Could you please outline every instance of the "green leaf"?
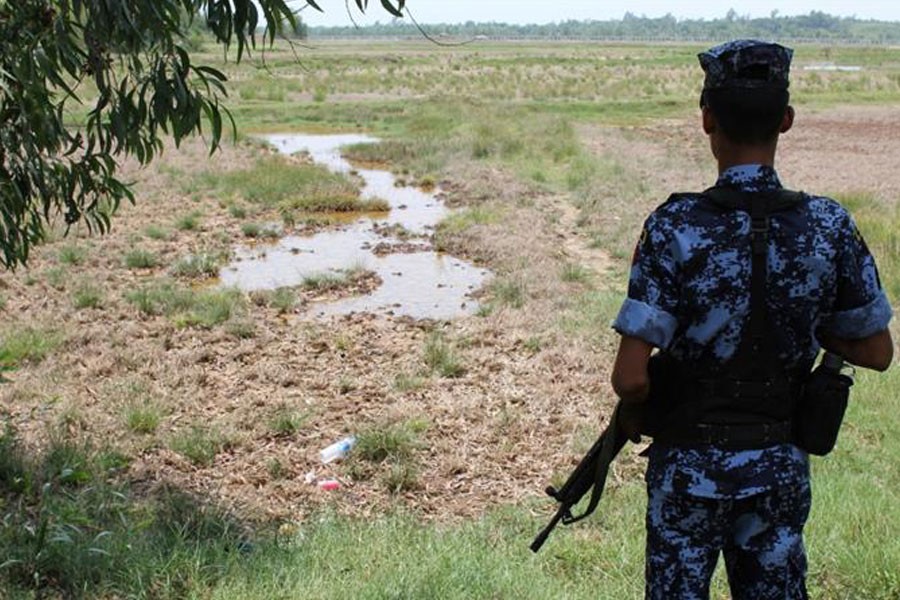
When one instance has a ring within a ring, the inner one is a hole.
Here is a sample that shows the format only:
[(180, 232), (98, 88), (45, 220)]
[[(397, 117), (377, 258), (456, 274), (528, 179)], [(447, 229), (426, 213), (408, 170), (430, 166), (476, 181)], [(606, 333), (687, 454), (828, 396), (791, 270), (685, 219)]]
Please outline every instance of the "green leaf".
[(405, 4), (405, 0), (397, 0), (396, 6), (389, 0), (381, 0), (381, 3), (385, 10), (386, 10), (391, 14), (396, 17), (401, 18), (403, 17), (403, 9)]

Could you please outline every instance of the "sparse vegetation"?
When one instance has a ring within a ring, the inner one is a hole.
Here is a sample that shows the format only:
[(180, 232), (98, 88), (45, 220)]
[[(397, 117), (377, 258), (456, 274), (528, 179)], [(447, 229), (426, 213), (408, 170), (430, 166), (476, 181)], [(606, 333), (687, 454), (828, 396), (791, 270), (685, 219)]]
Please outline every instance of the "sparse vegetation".
[(357, 440), (347, 467), (348, 474), (355, 479), (364, 480), (372, 478), (376, 473), (380, 473), (380, 483), (392, 494), (419, 488), (419, 465), (414, 453), (421, 447), (419, 438), (428, 426), (423, 421), (414, 420), (405, 422), (376, 424), (364, 429), (357, 434)]
[(65, 288), (68, 278), (68, 272), (65, 267), (58, 266), (60, 267), (53, 267), (46, 270), (44, 274), (47, 284), (51, 287), (58, 290), (62, 290)]
[(237, 203), (233, 203), (228, 206), (228, 212), (230, 216), (236, 219), (243, 219), (247, 217), (247, 209), (243, 206)]
[(491, 284), (489, 288), (493, 299), (501, 305), (510, 307), (516, 309), (522, 308), (525, 304), (527, 295), (525, 282), (517, 279), (506, 278), (504, 279), (498, 279)]
[(78, 309), (93, 308), (98, 308), (102, 302), (102, 293), (99, 287), (89, 282), (83, 282), (74, 290), (72, 299), (74, 307)]
[[(404, 183), (440, 184), (453, 211), (435, 233), (437, 245), (494, 272), (495, 280), (476, 295), (480, 318), (435, 322), (359, 315), (323, 321), (291, 316), (300, 300), (336, 296), (370, 273), (362, 269), (317, 275), (297, 287), (250, 293), (254, 303), (269, 309), (247, 311), (245, 294), (196, 281), (152, 278), (152, 272), (99, 271), (120, 263), (129, 247), (142, 246), (165, 258), (168, 276), (195, 279), (217, 274), (227, 258), (217, 250), (241, 243), (244, 219), (313, 229), (337, 227), (346, 216), (309, 210), (359, 210), (356, 174), (334, 178), (302, 157), (276, 158), (247, 138), (212, 165), (200, 145), (165, 150), (169, 177), (141, 177), (138, 208), (126, 206), (108, 236), (85, 238), (80, 230), (63, 239), (59, 229), (33, 250), (34, 270), (5, 275), (2, 297), (8, 299), (6, 331), (19, 336), (27, 323), (53, 323), (54, 330), (36, 326), (36, 339), (16, 342), (0, 334), (0, 369), (19, 368), (3, 388), (3, 423), (22, 423), (23, 444), (10, 429), (0, 439), (0, 597), (267, 599), (274, 597), (543, 598), (630, 598), (641, 596), (644, 492), (638, 459), (625, 450), (597, 517), (558, 532), (536, 558), (523, 549), (553, 509), (540, 487), (560, 479), (597, 433), (597, 419), (611, 403), (605, 372), (616, 340), (608, 325), (623, 299), (629, 259), (645, 213), (662, 198), (650, 162), (667, 181), (700, 171), (692, 155), (709, 155), (702, 139), (688, 141), (679, 123), (696, 113), (696, 45), (478, 43), (437, 53), (425, 42), (360, 43), (351, 54), (324, 41), (308, 58), (306, 71), (283, 46), (266, 53), (267, 71), (227, 62), (233, 111), (242, 131), (367, 131), (383, 141), (350, 148), (351, 158), (391, 168)], [(860, 372), (839, 448), (824, 461), (814, 460), (815, 502), (808, 530), (811, 597), (893, 600), (900, 592), (893, 565), (900, 563), (900, 543), (884, 533), (898, 530), (897, 439), (897, 369), (878, 377)], [(875, 104), (896, 99), (900, 62), (890, 49), (803, 44), (795, 49), (798, 66), (823, 60), (865, 66), (859, 73), (795, 71), (792, 89), (802, 114), (823, 121), (834, 103)], [(889, 168), (877, 189), (837, 194), (855, 213), (891, 297), (900, 297), (896, 234), (900, 226)], [(854, 130), (869, 162), (880, 158), (868, 141), (890, 148), (887, 136), (865, 134), (874, 122), (889, 131), (890, 111), (873, 105)], [(359, 443), (344, 461), (321, 466), (316, 452), (338, 431), (356, 432)], [(102, 286), (106, 311), (73, 312), (80, 285)], [(303, 481), (309, 471), (342, 482), (333, 494)], [(216, 507), (220, 498), (250, 521), (241, 525)], [(196, 497), (165, 484), (154, 472), (201, 491)], [(326, 103), (302, 102), (318, 85), (329, 91)], [(523, 464), (555, 465), (541, 482)], [(384, 234), (410, 240), (418, 235), (394, 226)], [(721, 572), (710, 596), (728, 597)], [(85, 252), (82, 262), (63, 256), (69, 246)], [(856, 108), (839, 113), (854, 128)], [(142, 480), (131, 489), (131, 459)], [(847, 149), (847, 169), (863, 164)], [(194, 252), (169, 266), (168, 257)]]
[(588, 281), (590, 277), (590, 270), (581, 264), (573, 263), (566, 263), (561, 270), (560, 276), (563, 282), (584, 283)]
[(245, 312), (246, 300), (243, 293), (236, 289), (231, 288), (200, 290), (194, 290), (181, 287), (171, 282), (163, 280), (126, 294), (126, 300), (133, 304), (143, 313), (150, 315), (164, 315), (170, 317), (179, 326), (195, 326), (207, 328), (226, 322), (234, 316), (239, 316)]
[(150, 434), (155, 433), (159, 425), (163, 415), (161, 408), (152, 402), (145, 401), (133, 403), (127, 406), (125, 410), (125, 421), (128, 429), (135, 433), (142, 434)]
[(438, 331), (430, 335), (425, 345), (424, 352), (424, 361), (430, 372), (435, 373), (443, 377), (458, 377), (465, 373), (465, 369), (455, 347), (449, 342)]
[(169, 445), (172, 450), (184, 456), (194, 464), (203, 467), (210, 466), (218, 454), (229, 446), (229, 442), (221, 432), (208, 427), (192, 426), (189, 430), (181, 432), (174, 436)]
[(145, 249), (135, 248), (128, 251), (124, 257), (124, 263), (127, 268), (132, 269), (150, 269), (159, 265), (159, 258), (152, 252)]
[(83, 263), (87, 256), (87, 252), (84, 248), (74, 245), (66, 245), (59, 250), (58, 259), (61, 264), (68, 265), (79, 265)]
[(270, 419), (269, 424), (271, 431), (278, 436), (291, 436), (297, 433), (307, 420), (308, 414), (286, 406), (279, 406), (274, 412)]
[(265, 239), (277, 238), (281, 235), (278, 229), (270, 225), (264, 225), (252, 222), (241, 223), (241, 232), (245, 237), (254, 238), (267, 238)]
[(12, 325), (6, 325), (4, 331), (0, 332), (0, 368), (5, 369), (14, 368), (26, 362), (38, 363), (61, 344), (62, 338), (55, 330), (28, 326), (19, 328)]
[(171, 239), (172, 235), (171, 231), (165, 229), (158, 225), (150, 225), (145, 228), (144, 233), (147, 237), (153, 240), (167, 240)]
[(278, 155), (271, 155), (259, 159), (251, 168), (227, 173), (210, 174), (201, 178), (202, 184), (210, 189), (228, 191), (249, 202), (262, 205), (269, 208), (317, 212), (383, 211), (389, 208), (383, 200), (366, 200), (360, 198), (356, 185), (347, 176), (331, 172), (322, 165), (299, 163)]
[(200, 225), (201, 214), (195, 211), (180, 216), (175, 220), (174, 225), (175, 228), (180, 231), (194, 231), (198, 229)]
[(172, 267), (170, 272), (177, 277), (200, 278), (207, 277), (213, 277), (217, 276), (220, 268), (221, 261), (218, 255), (207, 252), (196, 254), (192, 254), (178, 259)]
[(269, 297), (269, 305), (276, 309), (280, 315), (294, 311), (297, 304), (297, 296), (293, 289), (288, 287), (281, 287), (272, 291)]

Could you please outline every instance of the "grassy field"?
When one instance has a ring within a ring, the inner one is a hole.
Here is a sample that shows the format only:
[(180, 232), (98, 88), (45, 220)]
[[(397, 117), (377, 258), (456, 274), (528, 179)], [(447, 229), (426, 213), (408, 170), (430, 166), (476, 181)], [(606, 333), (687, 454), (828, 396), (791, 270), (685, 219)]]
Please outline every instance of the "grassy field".
[[(552, 513), (541, 484), (561, 478), (598, 433), (598, 418), (614, 401), (606, 380), (616, 340), (608, 325), (624, 295), (629, 256), (644, 216), (672, 190), (697, 188), (714, 175), (706, 146), (696, 127), (697, 45), (480, 44), (447, 49), (420, 42), (377, 44), (346, 41), (294, 52), (279, 46), (258, 62), (227, 63), (233, 112), (244, 138), (260, 131), (367, 132), (384, 141), (347, 150), (352, 159), (386, 164), (410, 182), (439, 183), (458, 210), (434, 233), (437, 246), (485, 265), (495, 272), (477, 316), (432, 328), (412, 326), (383, 346), (385, 331), (348, 323), (334, 329), (282, 324), (301, 302), (341, 282), (318, 281), (253, 296), (205, 285), (240, 242), (280, 235), (281, 230), (328, 227), (319, 210), (372, 210), (356, 204), (355, 183), (297, 159), (282, 159), (244, 139), (229, 166), (192, 160), (157, 165), (139, 189), (137, 212), (118, 215), (121, 236), (100, 241), (76, 235), (48, 242), (29, 271), (5, 277), (0, 305), (7, 315), (0, 335), (0, 363), (14, 381), (3, 389), (5, 428), (0, 437), (0, 598), (641, 598), (644, 495), (639, 457), (625, 452), (596, 516), (571, 528), (560, 528), (537, 557), (527, 546)], [(814, 502), (807, 537), (812, 598), (889, 600), (900, 596), (899, 376), (894, 368), (884, 375), (860, 373), (839, 447), (829, 458), (814, 461)], [(798, 106), (824, 132), (851, 109), (895, 118), (900, 90), (900, 57), (890, 49), (799, 46), (792, 89)], [(896, 178), (885, 183), (822, 178), (817, 190), (837, 196), (851, 208), (877, 259), (891, 298), (900, 295), (900, 217)], [(338, 471), (360, 496), (290, 498), (284, 487), (303, 476), (296, 452), (335, 438), (350, 419), (362, 420), (358, 453)], [(325, 358), (302, 366), (324, 377), (306, 380), (245, 357), (270, 352), (273, 365), (288, 356), (279, 343)], [(228, 358), (248, 363), (236, 372), (270, 384), (232, 402), (237, 391), (214, 366)], [(243, 452), (256, 470), (244, 504), (222, 491)], [(829, 149), (801, 139), (784, 152), (811, 161), (827, 159)], [(118, 356), (90, 362), (96, 338), (109, 338)], [(803, 70), (821, 62), (863, 66), (859, 73)], [(321, 391), (300, 401), (281, 390), (305, 386)], [(258, 508), (277, 498), (283, 511), (274, 516)], [(342, 397), (355, 407), (328, 421)], [(713, 597), (728, 597), (720, 568)], [(457, 414), (441, 402), (460, 403)]]

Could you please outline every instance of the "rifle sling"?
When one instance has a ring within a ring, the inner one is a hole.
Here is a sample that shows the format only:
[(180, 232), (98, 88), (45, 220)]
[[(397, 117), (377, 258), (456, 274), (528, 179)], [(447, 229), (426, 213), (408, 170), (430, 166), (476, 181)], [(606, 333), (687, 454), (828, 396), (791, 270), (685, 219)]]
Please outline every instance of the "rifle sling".
[(615, 407), (609, 424), (602, 434), (603, 442), (597, 460), (595, 469), (594, 482), (591, 493), (591, 497), (588, 505), (582, 514), (575, 516), (570, 514), (563, 517), (563, 523), (568, 524), (576, 522), (592, 514), (598, 505), (605, 487), (607, 477), (612, 462), (624, 445), (627, 439), (619, 430), (618, 419), (620, 400)]

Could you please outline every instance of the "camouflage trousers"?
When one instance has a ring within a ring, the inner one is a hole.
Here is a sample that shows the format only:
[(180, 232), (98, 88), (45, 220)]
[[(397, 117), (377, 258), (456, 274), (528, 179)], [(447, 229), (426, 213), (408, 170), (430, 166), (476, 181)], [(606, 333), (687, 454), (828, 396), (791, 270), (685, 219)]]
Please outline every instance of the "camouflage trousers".
[(646, 569), (646, 599), (651, 600), (703, 600), (709, 597), (710, 580), (721, 550), (723, 555), (733, 600), (807, 600), (805, 580), (807, 564), (801, 532), (809, 514), (811, 498), (807, 482), (798, 487), (781, 487), (769, 492), (735, 500), (710, 499), (652, 489), (648, 490)]

